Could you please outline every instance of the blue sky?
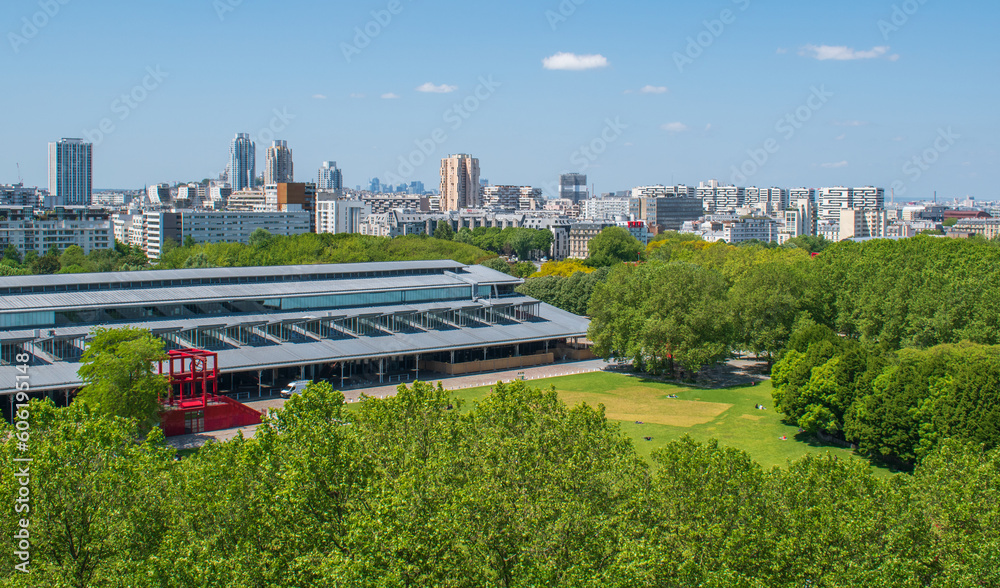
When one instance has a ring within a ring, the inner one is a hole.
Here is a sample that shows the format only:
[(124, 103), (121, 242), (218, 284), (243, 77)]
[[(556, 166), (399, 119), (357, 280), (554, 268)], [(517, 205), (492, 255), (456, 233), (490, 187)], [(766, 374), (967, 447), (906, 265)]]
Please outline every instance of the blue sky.
[[(478, 156), (484, 176), (494, 183), (534, 185), (550, 190), (559, 173), (584, 170), (599, 193), (654, 183), (696, 183), (713, 178), (744, 185), (789, 186), (866, 185), (895, 186), (899, 200), (972, 195), (981, 200), (1000, 199), (1000, 116), (996, 107), (1000, 78), (1000, 44), (994, 40), (1000, 9), (994, 1), (844, 0), (838, 2), (738, 0), (691, 2), (572, 0), (482, 2), (391, 0), (340, 2), (237, 0), (6, 0), (0, 9), (5, 116), (0, 152), (0, 182), (15, 182), (19, 161), (26, 184), (46, 185), (46, 142), (87, 133), (94, 141), (94, 187), (121, 188), (214, 177), (223, 171), (232, 135), (246, 131), (258, 138), (258, 170), (272, 129), (293, 148), (297, 180), (310, 180), (323, 160), (337, 160), (350, 187), (387, 174), (437, 187), (439, 159), (453, 152)], [(551, 70), (542, 60), (565, 53)], [(366, 29), (377, 34), (367, 40), (356, 33)]]

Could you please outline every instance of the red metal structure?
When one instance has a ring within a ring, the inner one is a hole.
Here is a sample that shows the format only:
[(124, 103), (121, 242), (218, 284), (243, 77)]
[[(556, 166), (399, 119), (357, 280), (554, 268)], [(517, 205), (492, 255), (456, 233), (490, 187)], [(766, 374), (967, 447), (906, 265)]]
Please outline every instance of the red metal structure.
[(159, 362), (158, 373), (169, 376), (170, 384), (170, 397), (161, 400), (165, 410), (161, 420), (161, 426), (167, 437), (260, 424), (261, 413), (227, 397), (218, 395), (218, 357), (216, 353), (197, 349), (169, 350), (167, 360)]

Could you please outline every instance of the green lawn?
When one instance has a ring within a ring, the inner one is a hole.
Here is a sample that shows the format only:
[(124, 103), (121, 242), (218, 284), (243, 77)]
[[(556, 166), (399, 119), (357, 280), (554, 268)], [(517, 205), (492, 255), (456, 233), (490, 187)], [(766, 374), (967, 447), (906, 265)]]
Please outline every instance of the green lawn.
[[(716, 439), (722, 444), (743, 450), (764, 467), (779, 466), (808, 454), (830, 452), (845, 458), (856, 457), (850, 450), (825, 445), (798, 433), (797, 427), (783, 424), (778, 413), (773, 410), (772, 387), (769, 381), (753, 386), (714, 390), (686, 388), (622, 374), (598, 372), (531, 381), (528, 385), (546, 388), (553, 385), (562, 399), (571, 406), (585, 402), (593, 406), (603, 404), (609, 419), (621, 423), (622, 430), (632, 438), (639, 452), (648, 459), (653, 450), (686, 435), (700, 442)], [(464, 400), (468, 406), (488, 394), (490, 387), (454, 391), (453, 395)], [(764, 405), (766, 410), (755, 410), (756, 403)], [(666, 398), (676, 393), (677, 399)]]

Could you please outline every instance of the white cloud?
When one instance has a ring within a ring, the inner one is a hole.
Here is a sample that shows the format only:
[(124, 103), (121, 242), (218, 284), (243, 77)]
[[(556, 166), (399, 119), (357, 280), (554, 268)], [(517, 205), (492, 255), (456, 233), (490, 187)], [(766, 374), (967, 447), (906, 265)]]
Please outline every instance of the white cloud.
[(835, 60), (839, 61), (873, 59), (882, 57), (886, 57), (892, 61), (899, 60), (899, 54), (888, 55), (890, 46), (878, 46), (866, 51), (857, 51), (852, 48), (844, 46), (832, 46), (824, 45), (820, 46), (812, 45), (806, 45), (799, 50), (799, 55), (812, 58), (819, 60)]
[(787, 48), (779, 48), (776, 50), (776, 54), (787, 54), (788, 50)]
[(706, 132), (711, 130), (712, 128), (712, 124), (710, 123), (708, 123), (705, 128), (705, 130)]
[(846, 127), (861, 127), (866, 126), (869, 124), (867, 121), (853, 120), (849, 120), (845, 121), (836, 121), (833, 123), (835, 126)]
[(848, 161), (844, 161), (829, 163), (825, 163), (821, 164), (821, 167), (829, 169), (834, 169), (843, 168), (849, 166)]
[(428, 82), (416, 88), (417, 92), (432, 93), (451, 93), (458, 89), (459, 87), (445, 84), (437, 85), (430, 82)]
[(842, 134), (836, 137), (834, 138), (839, 141), (845, 139), (847, 135), (846, 134)]
[(322, 94), (314, 94), (311, 98), (323, 100), (327, 99), (327, 96), (326, 96)]
[(383, 99), (398, 99), (401, 97), (400, 96), (394, 93), (385, 93), (387, 94), (382, 94), (381, 97)]
[(362, 93), (351, 93), (350, 96), (352, 98), (358, 99), (367, 97), (366, 96), (366, 95)]
[(548, 57), (543, 60), (543, 65), (545, 69), (552, 70), (557, 70), (580, 71), (606, 67), (610, 64), (604, 56), (598, 54), (590, 55), (578, 55), (573, 53), (559, 52), (552, 56)]
[(678, 133), (688, 131), (688, 126), (680, 122), (673, 122), (662, 125), (660, 128), (665, 131), (672, 133)]
[(657, 86), (647, 85), (640, 89), (640, 93), (647, 94), (663, 94), (669, 91), (667, 87), (663, 86)]

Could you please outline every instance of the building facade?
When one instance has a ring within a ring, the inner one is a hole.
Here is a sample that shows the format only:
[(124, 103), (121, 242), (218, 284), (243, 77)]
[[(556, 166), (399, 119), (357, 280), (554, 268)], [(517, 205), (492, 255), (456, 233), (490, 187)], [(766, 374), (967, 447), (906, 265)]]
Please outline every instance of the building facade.
[(61, 252), (74, 245), (81, 247), (87, 255), (93, 251), (111, 249), (114, 245), (114, 233), (109, 213), (103, 210), (84, 207), (57, 207), (51, 210), (40, 210), (29, 207), (1, 207), (0, 215), (0, 251), (9, 246), (16, 248), (22, 255), (30, 251), (43, 255), (53, 250)]
[(347, 234), (361, 233), (362, 221), (371, 214), (371, 207), (358, 200), (329, 199), (321, 199), (316, 202), (315, 229), (317, 233)]
[(85, 143), (82, 139), (64, 138), (57, 142), (49, 143), (48, 169), (49, 177), (49, 192), (56, 200), (56, 204), (63, 206), (90, 206), (92, 202), (92, 143)]
[(442, 160), (440, 176), (441, 183), (440, 190), (440, 205), (442, 211), (455, 211), (465, 208), (477, 208), (481, 207), (480, 192), (480, 173), (479, 160), (467, 154), (456, 154)]
[(292, 150), (288, 148), (286, 140), (274, 140), (266, 152), (265, 179), (265, 185), (273, 185), (281, 183), (289, 183), (294, 182), (294, 171)]
[(589, 199), (588, 180), (587, 175), (579, 173), (569, 173), (560, 175), (559, 192), (559, 198), (571, 200), (576, 203)]
[(228, 182), (231, 186), (234, 192), (254, 188), (256, 176), (255, 159), (255, 144), (248, 133), (238, 133), (231, 143), (229, 162), (227, 169)]
[(181, 245), (190, 237), (197, 243), (248, 243), (251, 235), (256, 229), (264, 229), (273, 235), (292, 236), (312, 232), (313, 212), (307, 211), (263, 212), (182, 210), (167, 212), (146, 212), (144, 221), (146, 234), (144, 240), (147, 256), (153, 259), (158, 259), (168, 238)]
[(343, 177), (342, 172), (337, 166), (336, 161), (328, 161), (323, 163), (318, 172), (317, 186), (317, 190), (335, 191), (339, 191), (343, 190)]

